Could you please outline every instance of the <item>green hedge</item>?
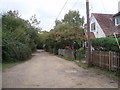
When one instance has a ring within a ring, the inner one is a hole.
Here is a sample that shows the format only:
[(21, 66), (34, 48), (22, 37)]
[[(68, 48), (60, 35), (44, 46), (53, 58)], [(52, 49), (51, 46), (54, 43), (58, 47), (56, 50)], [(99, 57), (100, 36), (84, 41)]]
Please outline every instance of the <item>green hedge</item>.
[(15, 62), (21, 60), (19, 61), (24, 60), (25, 60), (31, 56), (31, 51), (29, 47), (27, 47), (27, 45), (21, 43), (12, 39), (13, 38), (8, 38), (10, 39), (3, 39), (2, 43), (3, 41), (2, 48), (2, 56), (3, 62), (2, 60), (3, 64), (5, 62)]
[[(105, 38), (98, 38), (92, 39), (92, 46), (93, 46), (95, 50), (109, 51), (112, 51), (119, 52), (120, 50), (117, 43), (115, 38), (111, 37), (107, 37)], [(120, 43), (120, 38), (118, 38), (118, 42)]]

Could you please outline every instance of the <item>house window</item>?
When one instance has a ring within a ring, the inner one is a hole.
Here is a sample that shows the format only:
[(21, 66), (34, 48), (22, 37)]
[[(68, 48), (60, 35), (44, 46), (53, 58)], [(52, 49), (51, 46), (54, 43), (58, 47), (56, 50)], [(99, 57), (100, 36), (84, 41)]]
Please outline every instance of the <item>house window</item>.
[(115, 17), (115, 23), (117, 26), (120, 25), (120, 16), (116, 16), (118, 17)]
[(92, 23), (91, 26), (91, 30), (95, 30), (95, 23)]

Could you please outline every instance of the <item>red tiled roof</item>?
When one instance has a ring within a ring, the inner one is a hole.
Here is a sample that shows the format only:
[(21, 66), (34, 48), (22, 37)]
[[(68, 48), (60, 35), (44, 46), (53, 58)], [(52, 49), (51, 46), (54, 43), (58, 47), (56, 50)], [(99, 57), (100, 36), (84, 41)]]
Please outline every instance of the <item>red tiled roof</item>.
[[(90, 37), (91, 39), (95, 38), (95, 36), (93, 32), (90, 32)], [(88, 37), (88, 32), (85, 32), (85, 35), (87, 39)]]
[(116, 27), (115, 27), (114, 31), (115, 29), (115, 34), (120, 34), (120, 25)]

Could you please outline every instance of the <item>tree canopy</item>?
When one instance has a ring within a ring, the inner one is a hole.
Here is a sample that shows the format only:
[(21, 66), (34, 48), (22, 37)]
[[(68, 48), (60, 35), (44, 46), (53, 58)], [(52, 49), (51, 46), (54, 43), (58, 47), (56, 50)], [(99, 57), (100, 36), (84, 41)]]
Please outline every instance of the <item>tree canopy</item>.
[(36, 50), (36, 48), (40, 48), (44, 47), (47, 51), (49, 51), (57, 53), (57, 50), (60, 48), (65, 48), (65, 46), (70, 46), (72, 49), (72, 45), (74, 41), (77, 41), (79, 45), (81, 45), (83, 40), (84, 40), (83, 31), (83, 29), (79, 26), (84, 24), (84, 20), (83, 16), (81, 19), (79, 12), (77, 11), (69, 11), (69, 13), (65, 15), (63, 20), (56, 20), (55, 23), (55, 28), (50, 31), (49, 32), (45, 31), (42, 32), (40, 28), (36, 27), (40, 22), (39, 20), (38, 22), (36, 15), (33, 15), (30, 19), (30, 21), (20, 18), (19, 12), (17, 11), (10, 11), (2, 15), (2, 26), (3, 24), (2, 40), (3, 46), (2, 44), (3, 62), (9, 62), (13, 61), (24, 60), (30, 57), (32, 52)]
[(54, 30), (53, 28), (50, 32), (46, 33), (45, 32), (46, 39), (45, 37), (44, 42), (46, 46), (47, 50), (54, 52), (51, 50), (54, 50), (55, 52), (56, 53), (58, 52), (56, 51), (60, 48), (65, 48), (65, 46), (69, 46), (72, 47), (74, 41), (77, 41), (81, 47), (82, 42), (84, 39), (83, 31), (84, 31), (80, 26), (81, 24), (82, 26), (84, 22), (84, 18), (82, 18), (84, 17), (80, 18), (80, 15), (78, 11), (69, 11), (69, 12), (67, 15), (66, 13), (63, 20), (57, 20), (55, 21), (55, 25)]
[(28, 58), (31, 54), (32, 51), (36, 50), (36, 47), (41, 46), (39, 45), (41, 41), (40, 40), (40, 34), (39, 36), (38, 32), (35, 27), (32, 26), (29, 21), (23, 19), (19, 17), (19, 15), (17, 11), (10, 11), (2, 15), (2, 44), (3, 42), (2, 48), (3, 58), (3, 62), (10, 61), (24, 60), (24, 59)]
[(81, 18), (79, 12), (80, 11), (71, 11), (71, 10), (66, 14), (65, 15), (63, 21), (62, 19), (63, 22), (73, 26), (83, 26), (84, 22), (84, 17)]

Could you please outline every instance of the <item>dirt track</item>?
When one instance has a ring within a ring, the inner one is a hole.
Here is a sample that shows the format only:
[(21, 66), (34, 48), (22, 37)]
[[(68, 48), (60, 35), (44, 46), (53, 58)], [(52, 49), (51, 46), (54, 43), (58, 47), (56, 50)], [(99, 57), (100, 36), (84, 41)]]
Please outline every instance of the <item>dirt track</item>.
[(35, 53), (34, 54), (33, 58), (32, 58), (24, 63), (20, 64), (8, 69), (3, 70), (3, 88), (117, 88), (118, 86), (117, 82), (114, 81), (110, 79), (103, 75), (98, 74), (94, 72), (83, 69), (79, 67), (73, 62), (68, 61), (55, 56), (46, 52), (42, 51), (39, 51)]

